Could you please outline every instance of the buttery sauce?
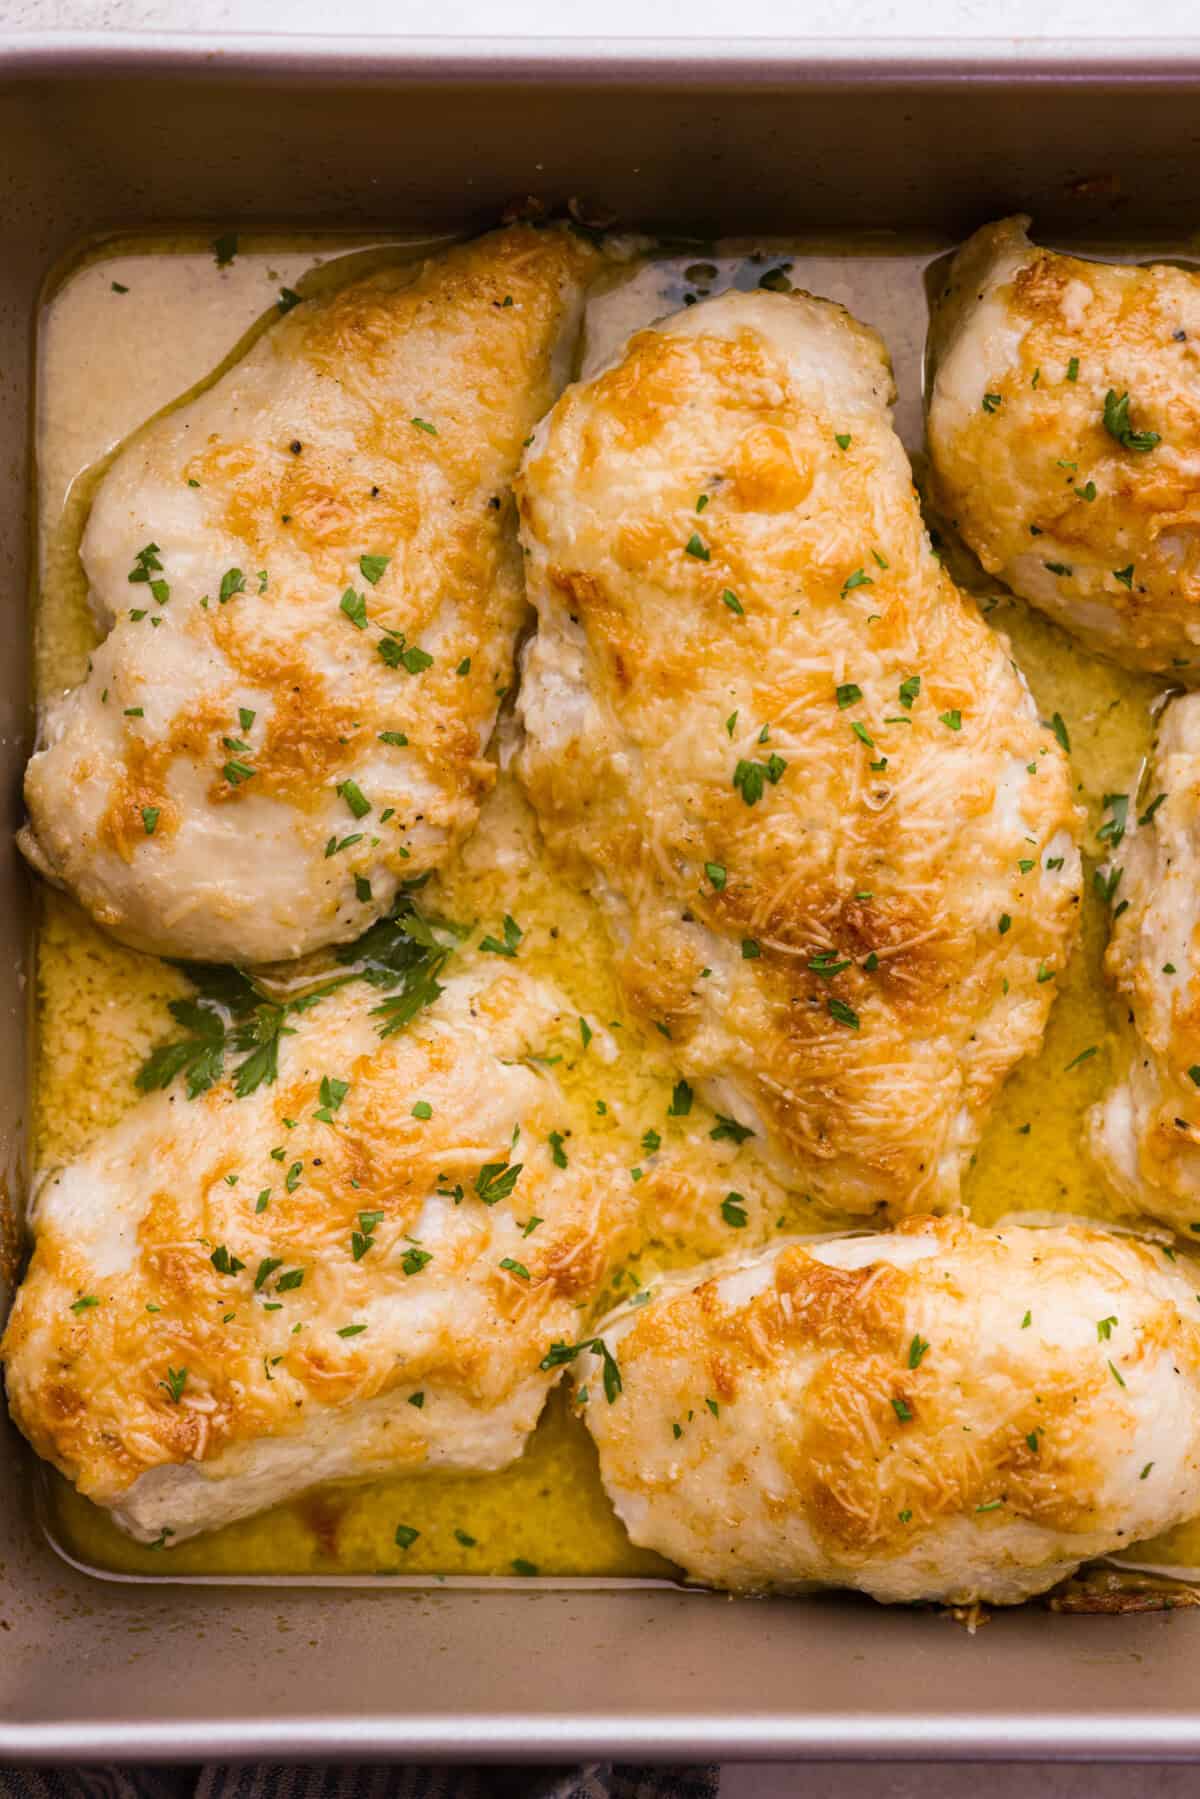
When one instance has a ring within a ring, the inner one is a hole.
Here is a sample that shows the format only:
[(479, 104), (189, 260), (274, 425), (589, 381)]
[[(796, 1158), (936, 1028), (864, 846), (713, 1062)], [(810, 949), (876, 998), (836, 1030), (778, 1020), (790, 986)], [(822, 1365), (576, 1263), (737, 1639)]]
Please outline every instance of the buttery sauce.
[[(244, 236), (224, 264), (199, 238), (114, 240), (91, 248), (50, 291), (40, 320), (37, 443), (39, 554), (34, 660), (39, 698), (79, 682), (96, 639), (77, 550), (93, 492), (116, 449), (135, 427), (225, 371), (294, 292), (306, 297), (378, 265), (426, 252), (433, 240), (370, 244)], [(615, 1274), (607, 1300), (628, 1295), (665, 1268), (766, 1241), (776, 1230), (826, 1232), (841, 1222), (783, 1188), (753, 1146), (711, 1142), (712, 1117), (698, 1101), (683, 1120), (667, 1115), (675, 1076), (661, 1041), (626, 1014), (610, 972), (603, 929), (592, 903), (561, 880), (541, 849), (535, 822), (511, 776), (503, 771), (474, 837), (436, 885), (435, 910), (494, 929), (507, 912), (522, 926), (521, 963), (555, 982), (598, 1028), (588, 1054), (578, 1040), (551, 1045), (572, 1131), (600, 1134), (619, 1151), (657, 1224), (639, 1261)], [(135, 1544), (50, 1470), (41, 1485), (46, 1528), (66, 1555), (98, 1571), (127, 1576), (402, 1575), (662, 1577), (668, 1564), (631, 1545), (602, 1491), (590, 1438), (556, 1393), (521, 1459), (488, 1476), (412, 1476), (320, 1491), (161, 1553)], [(1102, 979), (1109, 906), (1094, 893), (1088, 857), (1082, 941), (1063, 980), (1040, 1055), (1019, 1065), (1000, 1096), (965, 1185), (973, 1218), (986, 1225), (1016, 1211), (1116, 1218), (1119, 1207), (1080, 1148), (1084, 1116), (1122, 1066), (1128, 1030)], [(191, 989), (176, 969), (110, 941), (62, 894), (43, 888), (37, 960), (38, 1025), (33, 1154), (38, 1167), (71, 1159), (136, 1101), (136, 1069), (169, 1028), (165, 1002)], [(923, 276), (939, 247), (857, 237), (849, 244), (722, 244), (718, 250), (634, 260), (613, 274), (589, 305), (581, 356), (588, 371), (602, 363), (636, 326), (723, 287), (792, 284), (840, 301), (881, 331), (891, 351), (900, 392), (896, 423), (920, 475), (922, 361), (927, 315)], [(1009, 640), (1045, 718), (1061, 717), (1088, 825), (1084, 848), (1096, 852), (1103, 794), (1136, 792), (1162, 684), (1092, 659), (1019, 602), (997, 591), (964, 551), (944, 542), (954, 572)], [(1140, 1565), (1200, 1565), (1200, 1521), (1128, 1556)], [(731, 1224), (720, 1208), (730, 1188), (743, 1198), (745, 1223)], [(420, 1532), (407, 1550), (394, 1542), (399, 1522)]]

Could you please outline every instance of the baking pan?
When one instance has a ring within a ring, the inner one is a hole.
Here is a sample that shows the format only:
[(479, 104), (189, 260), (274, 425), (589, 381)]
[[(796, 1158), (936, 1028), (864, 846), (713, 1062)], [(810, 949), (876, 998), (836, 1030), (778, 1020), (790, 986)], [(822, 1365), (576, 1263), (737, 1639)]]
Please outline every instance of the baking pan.
[[(798, 235), (861, 228), (951, 239), (997, 213), (1032, 210), (1042, 238), (1171, 236), (1176, 245), (1200, 209), (1200, 46), (1073, 45), (871, 46), (869, 55), (834, 43), (477, 43), (64, 37), (12, 39), (0, 51), (0, 748), (9, 826), (17, 824), (21, 767), (30, 739), (27, 633), (31, 325), (41, 282), (70, 248), (102, 232), (193, 225), (413, 230), (485, 224), (512, 198), (581, 196), (650, 231)], [(1111, 1757), (1143, 1760), (1200, 1756), (1200, 1613), (1065, 1618), (1034, 1609), (999, 1615), (973, 1637), (933, 1612), (886, 1610), (849, 1598), (737, 1603), (668, 1586), (529, 1583), (151, 1585), (91, 1578), (54, 1554), (34, 1520), (26, 1450), (0, 1425), (0, 1761), (238, 1757), (463, 1758)], [(14, 853), (0, 867), (6, 954), (0, 968), (0, 1167), (5, 1205), (0, 1277), (16, 1271), (26, 1093), (28, 886)]]

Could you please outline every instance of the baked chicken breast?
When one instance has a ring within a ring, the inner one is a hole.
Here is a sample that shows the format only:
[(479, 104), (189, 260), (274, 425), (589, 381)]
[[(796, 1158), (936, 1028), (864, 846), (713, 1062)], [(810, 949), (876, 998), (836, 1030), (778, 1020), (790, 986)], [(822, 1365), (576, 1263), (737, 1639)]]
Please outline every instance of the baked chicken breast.
[(172, 1543), (268, 1506), (317, 1483), (398, 1472), (496, 1470), (519, 1454), (555, 1376), (540, 1366), (551, 1339), (577, 1333), (578, 1308), (593, 1299), (630, 1236), (630, 1185), (583, 1143), (561, 1167), (547, 1139), (562, 1113), (553, 1076), (521, 1059), (543, 1048), (563, 1006), (555, 990), (511, 971), (489, 981), (463, 972), (405, 1032), (383, 1038), (361, 990), (328, 996), (278, 1041), (279, 1078), (241, 1099), (228, 1082), (190, 1101), (178, 1086), (146, 1098), (75, 1163), (47, 1174), (34, 1205), (35, 1252), (2, 1343), (11, 1413), (34, 1447), (139, 1540)]
[(297, 305), (207, 392), (145, 426), (121, 451), (99, 487), (81, 547), (93, 605), (107, 634), (82, 685), (47, 705), (26, 779), (26, 855), (125, 943), (162, 955), (253, 963), (288, 958), (356, 935), (389, 906), (400, 882), (437, 866), (471, 827), (495, 771), (484, 758), (525, 607), (509, 482), (529, 431), (563, 382), (594, 250), (572, 233), (514, 227)]
[(604, 1353), (585, 1352), (575, 1370), (607, 1490), (634, 1541), (656, 1549), (700, 1582), (740, 1592), (815, 1584), (855, 1587), (880, 1600), (1015, 1603), (1045, 1590), (1082, 1563), (1194, 1515), (1200, 1505), (1200, 1271), (1137, 1242), (1081, 1228), (983, 1230), (959, 1220), (910, 1219), (890, 1235), (778, 1246), (763, 1254), (671, 1278), (641, 1310), (625, 1310), (596, 1327)]
[(1078, 821), (1065, 764), (1007, 650), (939, 566), (922, 524), (907, 462), (890, 422), (891, 374), (882, 341), (839, 307), (804, 294), (754, 293), (714, 297), (634, 335), (612, 365), (567, 391), (537, 431), (517, 482), (529, 590), (540, 617), (523, 665), (521, 773), (549, 841), (606, 911), (627, 997), (668, 1036), (679, 1065), (737, 1132), (758, 1134), (791, 1182), (841, 1210), (868, 1214), (949, 1208), (993, 1095), (1012, 1063), (1037, 1045), (1079, 917)]
[(1200, 677), (1200, 278), (1176, 267), (1107, 264), (1043, 250), (1030, 242), (1020, 216), (982, 228), (960, 250), (934, 317), (928, 435), (938, 503), (988, 570), (1091, 647), (1133, 668), (1170, 671), (1188, 683)]
[(1144, 789), (1145, 801), (1135, 824), (1131, 806), (1128, 831), (1115, 856), (1123, 869), (1116, 890), (1124, 905), (1113, 926), (1105, 967), (1130, 1011), (1135, 1039), (1127, 1071), (1089, 1116), (1091, 1147), (1116, 1188), (1134, 1208), (1158, 1217), (1185, 1234), (1200, 1224), (1200, 694), (1172, 700), (1163, 714)]

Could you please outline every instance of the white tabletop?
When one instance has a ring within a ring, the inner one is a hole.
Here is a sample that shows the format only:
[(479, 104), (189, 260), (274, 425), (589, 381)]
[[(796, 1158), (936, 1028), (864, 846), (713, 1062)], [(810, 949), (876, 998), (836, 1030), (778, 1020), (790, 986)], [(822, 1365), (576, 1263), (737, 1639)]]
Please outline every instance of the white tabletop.
[(565, 0), (441, 0), (433, 12), (425, 0), (290, 0), (285, 8), (276, 0), (0, 0), (0, 30), (80, 29), (278, 32), (284, 19), (289, 33), (337, 32), (397, 35), (428, 33), (433, 21), (440, 36), (591, 36), (601, 30), (605, 37), (785, 36), (878, 38), (923, 37), (1087, 38), (1130, 36), (1160, 39), (1197, 30), (1195, 0), (1056, 0), (1052, 8), (1042, 0), (927, 0), (919, 9), (901, 0), (744, 0), (733, 9), (727, 0), (610, 0), (600, 9)]

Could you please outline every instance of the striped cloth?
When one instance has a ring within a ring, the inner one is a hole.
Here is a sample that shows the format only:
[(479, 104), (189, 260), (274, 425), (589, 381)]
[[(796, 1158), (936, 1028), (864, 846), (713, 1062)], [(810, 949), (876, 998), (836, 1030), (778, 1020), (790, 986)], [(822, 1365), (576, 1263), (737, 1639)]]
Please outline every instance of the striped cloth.
[(715, 1765), (677, 1767), (597, 1763), (569, 1768), (256, 1764), (131, 1768), (0, 1769), (0, 1799), (719, 1799), (719, 1771)]

